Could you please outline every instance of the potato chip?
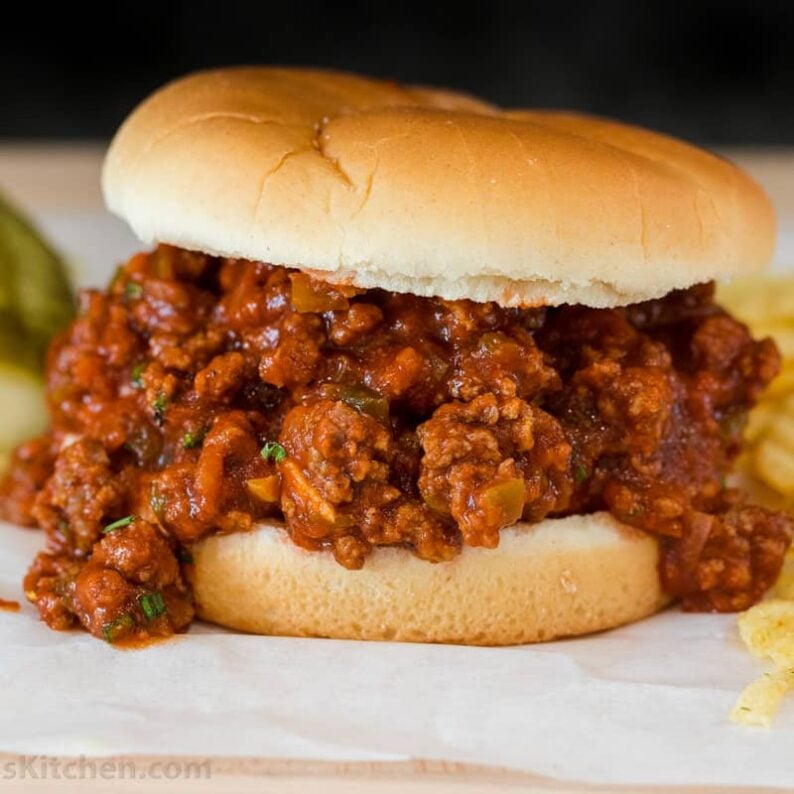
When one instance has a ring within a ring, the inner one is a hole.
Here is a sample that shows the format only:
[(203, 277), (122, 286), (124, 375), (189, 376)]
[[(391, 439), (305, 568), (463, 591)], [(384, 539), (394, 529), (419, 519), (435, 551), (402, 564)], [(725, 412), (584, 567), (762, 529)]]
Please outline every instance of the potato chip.
[(766, 673), (746, 687), (740, 696), (731, 713), (731, 719), (735, 722), (742, 724), (770, 728), (775, 715), (779, 709), (786, 694), (794, 688), (794, 668)]
[(753, 327), (755, 323), (769, 321), (773, 318), (794, 324), (794, 280), (789, 276), (764, 276), (752, 278), (739, 279), (720, 286), (717, 295), (718, 302), (728, 307), (735, 316)]
[(794, 667), (794, 601), (779, 599), (771, 599), (758, 604), (739, 616), (739, 631), (742, 639), (753, 654), (762, 658), (768, 658), (780, 667)]
[(768, 401), (791, 395), (794, 391), (794, 362), (783, 362), (783, 366), (778, 376), (771, 382), (764, 395), (761, 405), (765, 404)]
[[(775, 492), (771, 495), (760, 487), (751, 489), (764, 497), (759, 500), (774, 508), (773, 499), (794, 504), (794, 277), (762, 277), (740, 280), (720, 289), (717, 299), (737, 317), (747, 323), (756, 338), (771, 336), (779, 347), (783, 360), (782, 370), (751, 415), (745, 435), (747, 448), (740, 461), (742, 473), (751, 477), (750, 483), (759, 480)], [(735, 722), (769, 727), (786, 693), (794, 689), (794, 552), (790, 551), (774, 589), (775, 599), (760, 603), (739, 617), (740, 636), (752, 653), (773, 663), (774, 668), (749, 685), (741, 695), (730, 716)]]
[(753, 457), (754, 472), (764, 482), (779, 492), (785, 495), (794, 495), (794, 451), (785, 438), (781, 439), (776, 436), (762, 439), (755, 451)]
[(794, 600), (794, 554), (790, 551), (784, 562), (783, 568), (773, 590), (773, 595), (777, 598)]
[(776, 404), (770, 400), (760, 404), (751, 412), (744, 436), (746, 442), (751, 443), (757, 441), (770, 425), (776, 416), (779, 410)]
[(794, 600), (774, 599), (757, 604), (739, 617), (739, 628), (740, 636), (751, 653), (761, 658), (772, 660), (776, 669), (766, 673), (746, 687), (740, 696), (731, 714), (731, 719), (739, 723), (769, 727), (786, 693), (794, 688)]

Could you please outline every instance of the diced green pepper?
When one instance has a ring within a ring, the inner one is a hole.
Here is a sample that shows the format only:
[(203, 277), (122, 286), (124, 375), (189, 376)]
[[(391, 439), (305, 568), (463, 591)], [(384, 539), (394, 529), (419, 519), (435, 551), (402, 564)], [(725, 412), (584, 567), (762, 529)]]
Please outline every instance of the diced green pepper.
[(496, 519), (493, 523), (502, 526), (507, 526), (516, 522), (520, 519), (523, 512), (525, 493), (525, 484), (523, 479), (519, 477), (506, 480), (488, 488), (483, 495), (483, 499), (488, 506), (492, 515)]

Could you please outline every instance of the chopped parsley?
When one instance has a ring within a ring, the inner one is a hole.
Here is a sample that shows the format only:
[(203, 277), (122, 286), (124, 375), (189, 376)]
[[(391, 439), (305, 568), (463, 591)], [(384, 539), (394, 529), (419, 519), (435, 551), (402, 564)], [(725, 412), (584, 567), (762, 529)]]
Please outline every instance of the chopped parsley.
[(104, 527), (103, 534), (110, 534), (119, 529), (128, 526), (135, 520), (136, 516), (134, 515), (129, 515), (120, 519), (119, 519)]
[(177, 553), (177, 557), (179, 562), (186, 565), (192, 565), (194, 561), (193, 555), (185, 549), (179, 549)]
[(284, 447), (276, 441), (267, 441), (260, 451), (260, 456), (266, 461), (272, 461), (276, 463), (280, 463), (286, 459), (287, 453)]
[(125, 285), (124, 292), (124, 298), (128, 301), (139, 300), (143, 294), (143, 288), (138, 282), (130, 281)]
[(105, 641), (112, 643), (119, 639), (129, 631), (136, 624), (133, 618), (129, 613), (125, 613), (115, 620), (106, 624), (102, 628), (102, 634)]
[(142, 376), (147, 366), (145, 362), (140, 362), (133, 367), (131, 375), (131, 380), (132, 386), (136, 389), (143, 389), (144, 385), (142, 380)]
[(166, 395), (164, 393), (160, 392), (157, 396), (152, 404), (152, 408), (155, 421), (158, 426), (162, 425), (164, 418), (165, 412), (168, 402)]
[(203, 443), (207, 430), (203, 428), (197, 431), (187, 431), (182, 438), (182, 445), (184, 449), (194, 449), (200, 447)]
[(155, 591), (151, 593), (147, 593), (139, 597), (138, 601), (147, 621), (152, 621), (166, 612), (166, 607), (164, 599), (160, 592)]
[(585, 466), (581, 465), (577, 465), (574, 471), (574, 478), (577, 485), (583, 483), (589, 476), (589, 471)]

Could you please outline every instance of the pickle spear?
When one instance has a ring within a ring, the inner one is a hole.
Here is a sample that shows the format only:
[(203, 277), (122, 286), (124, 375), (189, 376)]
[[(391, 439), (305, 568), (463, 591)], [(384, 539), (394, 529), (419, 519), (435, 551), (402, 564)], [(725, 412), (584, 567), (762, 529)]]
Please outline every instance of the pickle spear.
[(74, 301), (65, 266), (62, 259), (42, 238), (32, 225), (0, 197), (0, 459), (18, 443), (43, 430), (46, 424), (42, 370), (47, 346), (51, 338), (71, 320), (74, 314)]
[(37, 354), (39, 363), (43, 363), (44, 353), (51, 337), (68, 324), (74, 314), (73, 296), (63, 260), (43, 239), (33, 226), (0, 197), (0, 317), (9, 317), (16, 321), (23, 332), (22, 342)]

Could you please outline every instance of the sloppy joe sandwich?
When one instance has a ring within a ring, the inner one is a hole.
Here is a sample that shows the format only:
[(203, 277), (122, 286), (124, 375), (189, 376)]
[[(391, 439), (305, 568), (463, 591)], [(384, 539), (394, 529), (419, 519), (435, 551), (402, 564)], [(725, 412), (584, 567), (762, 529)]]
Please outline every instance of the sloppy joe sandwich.
[(78, 318), (51, 345), (47, 368), (50, 429), (18, 449), (2, 490), (5, 517), (46, 530), (46, 545), (24, 580), (27, 596), (51, 628), (81, 627), (113, 643), (183, 631), (194, 616), (253, 633), (490, 644), (523, 643), (597, 631), (645, 617), (673, 599), (688, 610), (739, 611), (758, 601), (776, 578), (793, 531), (790, 518), (749, 503), (730, 479), (748, 412), (780, 368), (773, 341), (758, 339), (713, 301), (713, 281), (754, 272), (768, 264), (774, 241), (773, 212), (761, 188), (730, 162), (678, 140), (623, 124), (572, 113), (504, 110), (468, 96), (330, 72), (279, 68), (237, 68), (194, 74), (164, 87), (140, 105), (122, 125), (107, 154), (102, 181), (107, 204), (151, 247), (119, 268), (106, 290), (82, 292)]

